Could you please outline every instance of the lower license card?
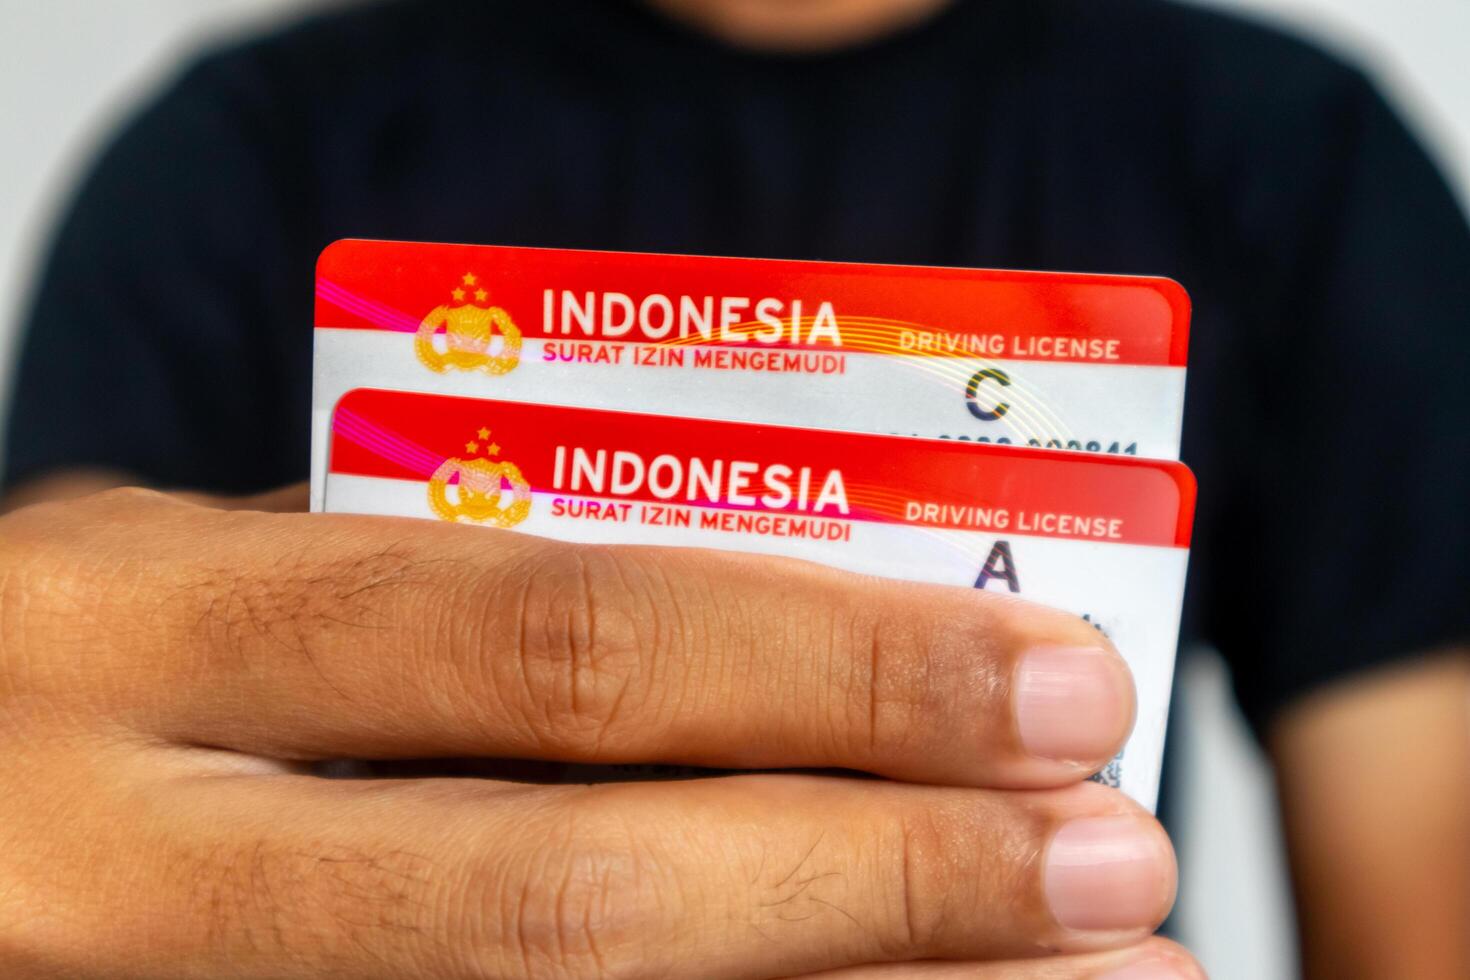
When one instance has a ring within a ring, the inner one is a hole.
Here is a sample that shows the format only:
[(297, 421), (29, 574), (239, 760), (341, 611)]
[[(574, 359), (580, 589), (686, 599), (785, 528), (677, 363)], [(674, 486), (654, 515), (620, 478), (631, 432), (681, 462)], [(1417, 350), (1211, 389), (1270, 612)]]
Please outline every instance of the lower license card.
[(1138, 719), (1129, 744), (1099, 777), (1151, 809), (1157, 792), (1195, 497), (1194, 477), (1179, 463), (736, 422), (706, 420), (358, 388), (342, 398), (334, 411), (322, 509), (333, 512), (406, 516), (501, 528), (567, 541), (704, 547), (788, 556), (867, 574), (1010, 593), (1083, 616), (1113, 641), (1132, 667), (1138, 692)]

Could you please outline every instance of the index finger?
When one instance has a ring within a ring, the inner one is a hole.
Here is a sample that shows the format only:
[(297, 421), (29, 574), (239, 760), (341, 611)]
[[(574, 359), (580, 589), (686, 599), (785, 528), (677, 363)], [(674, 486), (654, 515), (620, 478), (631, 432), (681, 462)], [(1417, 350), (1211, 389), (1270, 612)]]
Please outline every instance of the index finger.
[(159, 578), (145, 586), (157, 599), (139, 660), (137, 633), (112, 642), (110, 657), (90, 656), (90, 671), (120, 666), (134, 725), (166, 738), (290, 758), (499, 756), (598, 763), (673, 762), (728, 768), (843, 767), (921, 782), (1012, 787), (1059, 785), (1083, 778), (1112, 756), (1132, 725), (1133, 693), (1127, 667), (1098, 631), (1073, 616), (985, 592), (872, 578), (791, 560), (687, 549), (577, 546), (506, 532), (404, 520), (328, 515), (216, 514), (207, 522), (191, 507), (157, 513), (171, 559), (143, 561)]

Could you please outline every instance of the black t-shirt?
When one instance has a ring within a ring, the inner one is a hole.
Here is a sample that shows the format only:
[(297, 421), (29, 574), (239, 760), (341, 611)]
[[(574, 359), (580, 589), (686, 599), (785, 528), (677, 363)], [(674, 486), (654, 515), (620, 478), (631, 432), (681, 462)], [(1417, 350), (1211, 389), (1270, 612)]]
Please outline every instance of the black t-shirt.
[(399, 0), (328, 15), (205, 57), (135, 120), (101, 158), (61, 229), (29, 322), (8, 437), (8, 480), (86, 464), (121, 468), (153, 483), (243, 492), (306, 477), (314, 256), (333, 238), (363, 237), (1171, 275), (1192, 291), (1194, 315), (1183, 457), (1200, 479), (1199, 508), (1183, 636), (1219, 647), (1231, 663), (1244, 710), (1258, 727), (1294, 695), (1343, 672), (1470, 635), (1470, 233), (1442, 178), (1361, 75), (1302, 43), (1221, 16), (1152, 0), (980, 0), (957, 3), (920, 27), (857, 49), (806, 57), (744, 53), (680, 28), (629, 0)]

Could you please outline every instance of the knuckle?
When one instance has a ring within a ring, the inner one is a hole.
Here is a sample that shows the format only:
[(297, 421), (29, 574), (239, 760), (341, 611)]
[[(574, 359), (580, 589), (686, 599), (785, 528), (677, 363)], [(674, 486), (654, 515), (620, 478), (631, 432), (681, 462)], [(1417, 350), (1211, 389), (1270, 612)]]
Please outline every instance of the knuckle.
[(493, 658), (499, 669), (493, 683), (504, 701), (516, 705), (531, 733), (550, 745), (599, 743), (619, 730), (636, 714), (637, 701), (648, 689), (659, 629), (658, 602), (650, 593), (651, 582), (633, 562), (611, 548), (558, 546), (539, 551), (513, 570), (514, 599), (507, 607), (498, 599), (480, 617), (485, 650), (510, 648), (513, 656)]
[(950, 829), (937, 813), (917, 811), (894, 815), (887, 830), (892, 844), (883, 852), (889, 856), (885, 874), (887, 885), (883, 893), (889, 897), (884, 929), (878, 930), (879, 941), (885, 953), (906, 954), (931, 948), (935, 936), (941, 932), (947, 913), (946, 899), (952, 891), (947, 876)]
[(507, 881), (498, 907), (490, 911), (502, 921), (504, 942), (496, 957), (509, 960), (519, 976), (543, 978), (617, 978), (659, 975), (661, 954), (673, 937), (679, 890), (671, 886), (665, 863), (626, 826), (614, 820), (566, 816), (538, 830), (539, 842), (528, 850), (517, 875)]
[(921, 807), (900, 805), (884, 813), (880, 823), (881, 869), (877, 879), (889, 904), (883, 928), (876, 931), (885, 954), (943, 958), (966, 957), (973, 952), (973, 933), (977, 906), (1007, 923), (995, 927), (1017, 937), (1039, 930), (1045, 903), (1040, 894), (1044, 848), (1058, 816), (1048, 805), (1035, 806), (1009, 799), (984, 802), (962, 797)]
[(944, 629), (910, 614), (857, 614), (852, 623), (850, 682), (846, 694), (849, 738), (864, 743), (854, 747), (885, 754), (910, 750), (946, 731), (945, 719), (953, 715), (953, 702), (967, 686), (953, 683), (953, 640), (944, 635)]
[(979, 810), (972, 804), (957, 799), (947, 804), (916, 806), (899, 804), (881, 814), (877, 823), (879, 924), (872, 932), (883, 954), (892, 958), (965, 957), (973, 951), (972, 938), (976, 907), (1000, 898), (1012, 910), (1018, 897), (1030, 894), (1037, 873), (1030, 842), (1044, 837), (1045, 821), (1024, 810), (986, 808)]

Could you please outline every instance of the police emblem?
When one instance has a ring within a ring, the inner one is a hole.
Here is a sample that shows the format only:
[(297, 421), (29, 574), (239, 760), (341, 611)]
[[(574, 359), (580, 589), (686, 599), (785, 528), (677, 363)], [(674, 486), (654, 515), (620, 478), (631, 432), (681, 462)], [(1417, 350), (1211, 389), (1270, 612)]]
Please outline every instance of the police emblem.
[(499, 445), (490, 441), (490, 429), (480, 428), (477, 439), (465, 443), (466, 457), (450, 457), (441, 464), (430, 479), (428, 486), (429, 504), (434, 513), (444, 521), (486, 524), (507, 528), (517, 525), (529, 516), (532, 502), (530, 486), (516, 465), (507, 461), (494, 459), (500, 452)]
[[(479, 371), (492, 375), (506, 374), (518, 365), (523, 336), (507, 311), (498, 306), (480, 305), (488, 302), (489, 294), (474, 273), (466, 273), (451, 295), (455, 305), (441, 305), (429, 313), (420, 324), (415, 337), (415, 353), (424, 365), (439, 374), (450, 370)], [(440, 352), (433, 340), (441, 327), (445, 333), (445, 348)], [(496, 336), (501, 338), (498, 352), (492, 350)]]

